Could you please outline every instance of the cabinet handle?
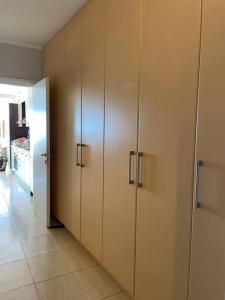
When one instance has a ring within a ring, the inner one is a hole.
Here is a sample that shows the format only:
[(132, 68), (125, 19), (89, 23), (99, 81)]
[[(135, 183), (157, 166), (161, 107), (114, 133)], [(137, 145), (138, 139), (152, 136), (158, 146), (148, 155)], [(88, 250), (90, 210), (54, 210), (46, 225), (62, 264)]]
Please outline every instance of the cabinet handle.
[(137, 187), (140, 188), (143, 186), (142, 179), (142, 164), (143, 154), (142, 152), (138, 152), (137, 159)]
[(77, 153), (76, 151), (76, 166), (81, 166), (81, 162), (79, 162), (79, 149), (81, 146), (82, 145), (78, 143), (76, 149)]
[(203, 162), (201, 161), (196, 161), (195, 166), (195, 190), (194, 194), (195, 204), (195, 208), (198, 209), (199, 209), (201, 205), (200, 201), (199, 192), (200, 185), (199, 187), (200, 169), (200, 168), (203, 164)]
[(83, 167), (85, 167), (85, 165), (83, 161), (84, 155), (83, 148), (84, 150), (85, 145), (83, 144), (81, 144), (81, 162), (80, 166)]
[(129, 154), (129, 169), (128, 180), (130, 185), (134, 184), (134, 179), (132, 177), (132, 157), (136, 155), (136, 152), (134, 151), (130, 151)]

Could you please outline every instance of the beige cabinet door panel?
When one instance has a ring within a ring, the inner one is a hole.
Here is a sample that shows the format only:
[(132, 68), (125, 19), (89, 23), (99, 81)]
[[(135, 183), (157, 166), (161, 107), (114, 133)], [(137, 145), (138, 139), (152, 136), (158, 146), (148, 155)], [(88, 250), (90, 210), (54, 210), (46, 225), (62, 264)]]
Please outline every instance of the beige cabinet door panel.
[(104, 266), (120, 283), (131, 295), (133, 291), (135, 242), (135, 222), (136, 190), (135, 185), (129, 185), (128, 180), (128, 169), (129, 165), (128, 161), (129, 151), (135, 151), (137, 147), (137, 125), (138, 103), (139, 65), (140, 13), (140, 0), (114, 0), (112, 1), (107, 1), (107, 9), (106, 72), (105, 127), (104, 183), (104, 195), (103, 248), (103, 262)]
[(139, 152), (143, 153), (140, 168), (142, 187), (138, 189), (137, 198), (137, 242), (136, 265), (136, 300), (143, 300), (183, 300), (187, 299), (189, 271), (192, 201), (192, 192), (197, 95), (200, 25), (200, 1), (190, 0), (174, 1), (150, 0), (143, 0), (142, 11), (143, 18), (142, 23), (141, 83), (140, 92), (139, 139)]
[(64, 50), (65, 38), (64, 31), (60, 31), (55, 37), (46, 47), (44, 53), (44, 66), (45, 76), (48, 76), (50, 80), (50, 88), (51, 124), (51, 195), (51, 213), (59, 219), (64, 224), (66, 216), (65, 214), (66, 208), (66, 203), (60, 199), (67, 199), (65, 192), (66, 177), (61, 178), (61, 174), (66, 174), (66, 169), (62, 159), (61, 158), (64, 154), (66, 149), (65, 147), (65, 143), (62, 143), (62, 137), (64, 134), (65, 128), (60, 124), (63, 124), (65, 120), (66, 114), (65, 106), (63, 104), (63, 99), (65, 99), (65, 54)]
[(200, 202), (200, 209), (194, 209), (191, 270), (190, 291), (189, 300), (224, 300), (225, 294), (225, 204), (224, 200), (225, 194), (225, 141), (224, 137), (225, 119), (225, 86), (224, 82), (225, 74), (225, 5), (224, 1), (220, 0), (211, 1), (205, 0), (203, 3), (203, 12), (201, 62), (199, 98), (197, 139), (196, 160), (203, 161), (199, 171), (199, 186), (198, 199)]
[[(66, 219), (65, 224), (78, 240), (80, 240), (80, 211), (81, 207), (80, 203), (81, 197), (81, 168), (77, 164), (77, 144), (81, 144), (81, 64), (82, 56), (81, 51), (82, 47), (81, 42), (81, 28), (82, 16), (80, 12), (72, 19), (65, 29), (65, 54), (66, 76), (66, 88), (67, 94), (64, 103), (66, 107), (66, 118), (63, 126), (65, 129), (64, 138), (66, 142), (66, 156), (64, 161), (67, 170), (65, 175), (67, 178), (67, 183), (66, 187), (67, 191), (67, 199), (62, 199), (62, 201), (66, 201)], [(60, 177), (63, 177), (62, 173)]]
[(103, 191), (103, 145), (104, 123), (104, 56), (105, 34), (105, 24), (106, 4), (105, 0), (92, 0), (84, 7), (83, 12), (82, 41), (82, 55), (83, 59), (82, 78), (82, 136), (83, 152), (82, 185), (81, 216), (81, 240), (83, 244), (98, 260), (102, 260), (102, 225)]

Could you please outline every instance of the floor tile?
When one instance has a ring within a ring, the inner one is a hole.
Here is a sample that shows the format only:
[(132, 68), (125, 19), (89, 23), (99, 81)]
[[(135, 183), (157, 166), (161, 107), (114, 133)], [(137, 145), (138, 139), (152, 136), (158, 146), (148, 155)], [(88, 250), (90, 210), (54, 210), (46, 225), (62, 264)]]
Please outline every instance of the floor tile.
[(89, 255), (86, 250), (85, 250), (79, 245), (76, 246), (76, 247), (65, 249), (62, 252), (65, 258), (66, 263), (69, 265), (70, 269), (70, 271), (75, 271), (80, 269), (84, 269), (89, 267), (94, 266), (97, 264), (96, 260)]
[(19, 239), (18, 236), (18, 232), (16, 228), (13, 224), (2, 224), (0, 227), (0, 244), (5, 244), (17, 241)]
[(5, 189), (4, 193), (5, 199), (8, 201), (6, 202), (10, 204), (14, 203), (15, 204), (19, 202), (21, 203), (24, 202), (32, 202), (32, 197), (29, 196), (26, 192), (22, 191), (18, 191), (18, 189), (14, 187), (7, 189)]
[(25, 239), (21, 241), (23, 249), (25, 253), (26, 257), (30, 257), (46, 253), (54, 251), (59, 250), (62, 248), (57, 242), (51, 235), (44, 235), (42, 236), (35, 237), (33, 238)]
[(49, 230), (45, 227), (43, 226), (41, 222), (37, 222), (35, 223), (25, 224), (21, 225), (17, 224), (17, 229), (19, 238), (22, 239), (39, 236), (47, 234), (49, 234)]
[(104, 299), (107, 300), (133, 300), (131, 298), (124, 293), (119, 293), (121, 294), (117, 294), (108, 298)]
[(12, 217), (14, 222), (17, 227), (24, 226), (32, 224), (39, 222), (40, 222), (38, 218), (34, 213), (33, 211), (32, 213), (30, 212), (20, 213), (16, 212)]
[[(95, 300), (93, 299), (85, 297), (85, 295), (82, 295), (82, 290), (76, 292), (73, 275), (72, 273), (43, 282), (37, 284), (38, 291), (41, 299), (44, 300), (85, 300)], [(79, 298), (80, 294), (82, 296)]]
[[(104, 272), (102, 268), (98, 266), (90, 268), (81, 271), (83, 276), (82, 280), (83, 284), (85, 282), (83, 285), (84, 288), (90, 291), (90, 294), (93, 294), (94, 297), (93, 289), (94, 290), (96, 295), (96, 299), (102, 299), (109, 296), (113, 295), (121, 290), (106, 272)], [(75, 279), (76, 277), (80, 283), (82, 281), (80, 280), (79, 279), (78, 272), (74, 272)]]
[(11, 187), (8, 187), (4, 189), (4, 196), (8, 204), (12, 204), (11, 203), (13, 200), (16, 204), (16, 201), (28, 200), (32, 199), (23, 191), (14, 186)]
[(10, 217), (11, 216), (11, 212), (9, 210), (7, 206), (7, 209), (1, 210), (1, 207), (0, 210), (0, 217), (2, 218), (6, 217)]
[(67, 248), (72, 247), (77, 245), (77, 242), (75, 238), (69, 232), (69, 231), (64, 228), (60, 228), (56, 229), (52, 229), (50, 230), (50, 234), (55, 238), (62, 248)]
[(37, 285), (41, 299), (48, 300), (59, 300), (63, 299), (68, 300), (73, 300), (77, 299), (82, 300), (100, 300), (119, 292), (119, 289), (107, 275), (98, 267), (94, 267), (89, 269), (68, 274), (63, 276), (39, 283)]
[(6, 264), (0, 266), (0, 292), (2, 292), (14, 289), (28, 285), (32, 284), (33, 282), (29, 269), (27, 265), (26, 260), (22, 260), (20, 261), (14, 262)]
[(34, 211), (33, 208), (28, 208), (30, 209), (26, 208), (27, 209), (23, 208), (20, 209), (12, 208), (9, 210), (9, 214), (14, 217), (24, 217), (22, 216), (30, 214), (31, 216), (34, 215)]
[(30, 285), (25, 287), (24, 287), (13, 290), (8, 292), (0, 293), (0, 300), (40, 300), (40, 299), (37, 293), (36, 289), (34, 285)]
[(13, 219), (13, 217), (9, 216), (5, 217), (0, 217), (0, 228), (4, 226), (11, 226), (15, 227), (15, 223)]
[(1, 197), (0, 204), (0, 217), (3, 217), (10, 216), (10, 213), (7, 205), (5, 200), (3, 200), (5, 199)]
[(71, 248), (53, 252), (46, 254), (29, 258), (27, 260), (33, 277), (36, 282), (39, 282), (48, 279), (71, 272), (75, 271), (92, 266), (96, 265), (96, 263), (80, 246), (75, 248)]
[(8, 203), (9, 211), (10, 213), (12, 210), (12, 214), (14, 212), (20, 212), (25, 210), (29, 210), (29, 211), (33, 210), (33, 207), (31, 203), (27, 201), (15, 201), (15, 203), (11, 202), (10, 205)]
[(0, 245), (0, 264), (7, 263), (15, 261), (24, 259), (25, 257), (20, 242), (15, 242), (13, 243), (12, 243)]
[[(106, 273), (98, 266), (96, 262), (68, 231), (64, 228), (53, 229), (49, 230), (44, 227), (34, 212), (32, 200), (15, 181), (11, 175), (8, 179), (4, 174), (0, 174), (0, 300), (36, 300), (40, 299), (49, 300), (98, 300), (107, 298), (113, 300), (129, 300), (125, 294), (120, 293), (120, 289)], [(39, 296), (35, 286), (33, 284), (33, 278), (39, 290)], [(26, 259), (23, 258), (25, 253)]]
[(0, 188), (0, 204), (5, 203), (3, 204), (7, 204), (6, 201), (6, 200), (2, 191), (1, 190)]
[(28, 264), (32, 274), (32, 276), (36, 283), (44, 280), (53, 278), (57, 276), (66, 274), (70, 272), (70, 268), (69, 267), (66, 263), (65, 258), (62, 252), (60, 251), (57, 251), (29, 258), (28, 259)]

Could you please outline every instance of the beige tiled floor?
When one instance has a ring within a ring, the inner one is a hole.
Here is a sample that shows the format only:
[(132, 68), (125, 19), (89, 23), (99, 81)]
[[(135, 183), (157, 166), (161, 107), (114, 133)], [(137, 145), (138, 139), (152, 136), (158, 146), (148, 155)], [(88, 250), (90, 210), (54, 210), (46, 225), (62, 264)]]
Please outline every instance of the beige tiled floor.
[(16, 182), (12, 177), (6, 177), (5, 173), (0, 173), (0, 300), (94, 300), (106, 299), (113, 300), (129, 300), (129, 299), (95, 261), (79, 244), (66, 229), (53, 229), (49, 230), (44, 227), (34, 212), (32, 202), (30, 198)]

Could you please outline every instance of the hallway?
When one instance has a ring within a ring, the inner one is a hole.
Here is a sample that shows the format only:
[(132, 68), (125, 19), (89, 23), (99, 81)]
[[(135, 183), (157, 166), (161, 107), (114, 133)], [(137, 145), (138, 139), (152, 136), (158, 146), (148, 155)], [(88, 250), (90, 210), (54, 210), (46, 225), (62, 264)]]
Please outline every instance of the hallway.
[(31, 199), (15, 181), (13, 177), (7, 177), (4, 173), (0, 173), (0, 300), (36, 300), (40, 299), (53, 300), (98, 300), (102, 299), (115, 300), (127, 300), (129, 299), (112, 280), (96, 263), (88, 254), (65, 229), (53, 229), (49, 230), (44, 227), (34, 213)]

